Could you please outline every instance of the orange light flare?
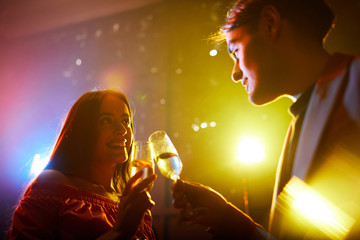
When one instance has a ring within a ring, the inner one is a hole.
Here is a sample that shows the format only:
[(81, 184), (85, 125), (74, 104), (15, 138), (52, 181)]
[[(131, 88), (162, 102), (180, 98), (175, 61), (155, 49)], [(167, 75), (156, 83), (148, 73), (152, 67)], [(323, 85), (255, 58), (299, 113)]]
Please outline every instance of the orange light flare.
[(131, 72), (126, 66), (122, 65), (113, 65), (106, 69), (100, 78), (102, 84), (105, 89), (109, 89), (116, 90), (124, 92), (128, 92), (131, 85), (130, 83), (133, 81), (133, 77), (131, 74)]

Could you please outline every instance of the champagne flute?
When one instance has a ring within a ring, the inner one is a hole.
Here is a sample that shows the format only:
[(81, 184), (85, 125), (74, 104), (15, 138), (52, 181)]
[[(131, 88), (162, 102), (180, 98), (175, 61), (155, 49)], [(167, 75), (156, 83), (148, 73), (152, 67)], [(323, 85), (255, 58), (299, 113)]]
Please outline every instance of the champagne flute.
[(162, 175), (174, 181), (180, 178), (180, 174), (183, 166), (176, 149), (165, 131), (157, 131), (150, 135), (149, 140), (150, 141), (152, 150), (154, 154), (157, 165)]
[[(165, 131), (157, 131), (150, 135), (149, 140), (151, 144), (151, 147), (153, 151), (157, 165), (162, 175), (171, 180), (175, 182), (180, 179), (180, 175), (182, 170), (183, 165), (176, 149), (169, 137)], [(190, 203), (188, 200), (186, 195), (184, 195), (183, 199), (186, 205), (184, 211), (184, 217), (182, 221), (186, 221), (189, 220), (197, 214), (192, 208)]]
[[(149, 142), (147, 141), (135, 141), (133, 145), (133, 148), (131, 152), (129, 166), (130, 164), (130, 175), (131, 177), (135, 175), (138, 171), (143, 170), (143, 174), (141, 178), (142, 179), (143, 179), (149, 176), (154, 173), (155, 169), (155, 166), (151, 147)], [(149, 191), (153, 188), (153, 184), (152, 184), (146, 189)]]

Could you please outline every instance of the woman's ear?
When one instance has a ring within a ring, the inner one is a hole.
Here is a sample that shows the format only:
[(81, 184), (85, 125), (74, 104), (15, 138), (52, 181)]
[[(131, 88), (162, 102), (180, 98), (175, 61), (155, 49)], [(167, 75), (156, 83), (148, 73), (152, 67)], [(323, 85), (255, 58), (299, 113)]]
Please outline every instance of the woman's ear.
[(260, 22), (260, 26), (266, 35), (267, 36), (273, 40), (277, 40), (280, 31), (281, 23), (281, 17), (278, 11), (275, 7), (271, 5), (266, 5), (268, 6), (264, 6), (261, 12)]

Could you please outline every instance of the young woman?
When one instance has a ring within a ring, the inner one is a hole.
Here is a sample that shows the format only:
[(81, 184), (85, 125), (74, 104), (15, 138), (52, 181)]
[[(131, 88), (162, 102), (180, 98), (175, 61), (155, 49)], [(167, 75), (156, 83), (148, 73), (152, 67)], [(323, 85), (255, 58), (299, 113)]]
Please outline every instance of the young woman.
[(126, 96), (122, 93), (109, 90), (88, 92), (81, 96), (72, 107), (65, 121), (47, 167), (33, 182), (27, 189), (14, 214), (11, 228), (8, 235), (8, 239), (156, 239), (152, 229), (152, 222), (150, 211), (154, 204), (145, 188), (155, 180), (156, 176), (152, 175), (135, 185), (141, 177), (141, 171), (128, 180), (128, 157), (132, 147), (134, 133), (131, 109)]

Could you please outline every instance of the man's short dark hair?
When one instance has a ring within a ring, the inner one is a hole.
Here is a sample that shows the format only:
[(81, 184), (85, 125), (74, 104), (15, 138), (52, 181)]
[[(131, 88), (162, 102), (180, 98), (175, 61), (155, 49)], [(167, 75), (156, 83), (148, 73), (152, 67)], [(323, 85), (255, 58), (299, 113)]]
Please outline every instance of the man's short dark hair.
[(334, 19), (334, 14), (332, 10), (326, 2), (322, 0), (239, 0), (234, 3), (232, 7), (229, 11), (225, 22), (219, 31), (223, 34), (245, 25), (250, 26), (250, 29), (256, 29), (262, 8), (267, 5), (272, 5), (277, 9), (281, 17), (288, 20), (292, 24), (303, 34), (307, 36), (315, 39), (322, 43), (333, 25)]

